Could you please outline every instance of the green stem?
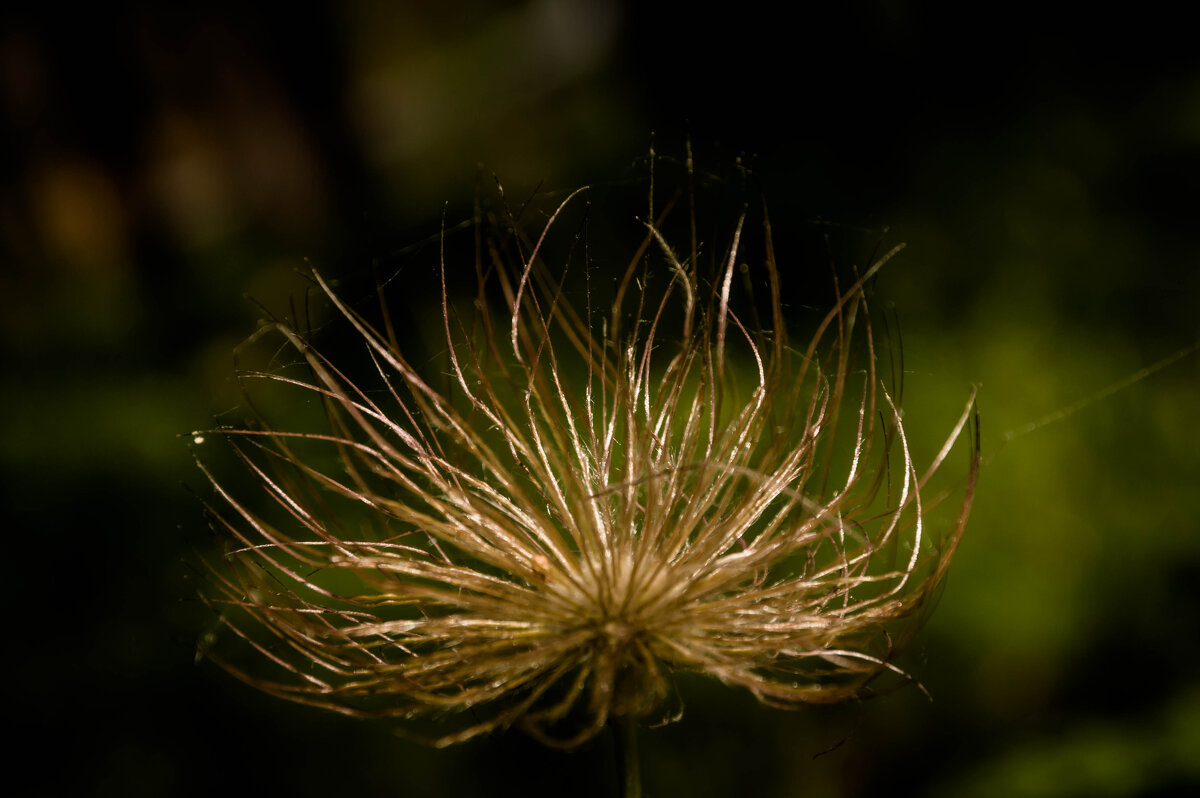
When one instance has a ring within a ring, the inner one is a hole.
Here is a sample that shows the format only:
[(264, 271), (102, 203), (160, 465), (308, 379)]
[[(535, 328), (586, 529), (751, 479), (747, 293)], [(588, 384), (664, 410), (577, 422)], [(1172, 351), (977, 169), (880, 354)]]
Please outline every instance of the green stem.
[(624, 787), (624, 798), (642, 798), (639, 751), (637, 744), (637, 719), (631, 714), (616, 718), (613, 723), (618, 761), (618, 775)]

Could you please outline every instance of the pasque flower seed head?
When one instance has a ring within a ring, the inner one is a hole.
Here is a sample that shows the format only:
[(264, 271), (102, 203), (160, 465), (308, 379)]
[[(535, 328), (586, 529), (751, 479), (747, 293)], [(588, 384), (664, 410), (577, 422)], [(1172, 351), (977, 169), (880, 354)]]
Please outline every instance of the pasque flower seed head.
[[(673, 672), (698, 672), (746, 689), (768, 705), (791, 707), (852, 697), (891, 663), (890, 623), (915, 613), (942, 578), (967, 520), (978, 467), (973, 400), (949, 429), (944, 446), (924, 467), (913, 461), (897, 401), (878, 374), (864, 288), (893, 251), (844, 289), (805, 345), (789, 344), (769, 221), (762, 213), (762, 262), (751, 268), (766, 292), (767, 321), (758, 328), (735, 310), (746, 214), (704, 278), (696, 245), (680, 259), (655, 221), (618, 282), (609, 312), (569, 302), (561, 263), (545, 257), (547, 235), (580, 197), (577, 191), (560, 204), (533, 240), (512, 224), (491, 226), (477, 257), (478, 295), (470, 313), (458, 313), (445, 283), (455, 269), (442, 258), (440, 326), (448, 364), (440, 384), (410, 360), (388, 322), (373, 325), (317, 274), (316, 285), (355, 332), (371, 367), (353, 378), (289, 323), (268, 324), (306, 373), (247, 373), (323, 406), (327, 427), (314, 430), (243, 428), (222, 430), (271, 501), (274, 512), (254, 510), (205, 468), (215, 487), (214, 524), (232, 543), (224, 564), (212, 568), (210, 599), (228, 627), (269, 659), (265, 676), (223, 658), (217, 661), (255, 686), (285, 698), (354, 715), (414, 717), (441, 713), (459, 720), (436, 737), (443, 745), (516, 723), (549, 743), (570, 746), (594, 736), (610, 719), (670, 716)], [(931, 501), (922, 491), (960, 440), (968, 450), (967, 475), (939, 535), (926, 530)]]

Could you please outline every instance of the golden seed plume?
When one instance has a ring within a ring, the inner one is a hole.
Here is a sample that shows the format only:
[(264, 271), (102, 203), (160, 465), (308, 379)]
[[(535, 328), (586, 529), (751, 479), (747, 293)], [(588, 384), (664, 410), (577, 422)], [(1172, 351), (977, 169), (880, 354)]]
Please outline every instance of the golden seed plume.
[[(673, 708), (672, 673), (694, 671), (749, 690), (764, 703), (787, 708), (853, 697), (880, 671), (896, 669), (888, 625), (917, 611), (942, 579), (968, 518), (979, 462), (974, 401), (970, 398), (931, 463), (914, 463), (896, 400), (878, 374), (864, 287), (896, 249), (879, 259), (842, 292), (803, 348), (789, 345), (769, 220), (763, 211), (761, 273), (768, 288), (769, 323), (755, 330), (734, 310), (734, 282), (747, 225), (744, 212), (708, 280), (699, 275), (694, 217), (690, 257), (679, 258), (654, 220), (617, 284), (611, 312), (597, 315), (568, 302), (562, 266), (546, 262), (544, 242), (583, 189), (565, 198), (534, 238), (522, 236), (519, 225), (476, 222), (480, 240), (473, 319), (460, 316), (446, 286), (451, 267), (441, 259), (441, 325), (449, 376), (440, 387), (402, 352), (389, 320), (374, 326), (316, 273), (318, 288), (356, 333), (371, 373), (352, 378), (288, 323), (268, 325), (305, 371), (245, 373), (322, 406), (328, 427), (318, 431), (248, 428), (220, 430), (270, 499), (255, 506), (236, 497), (202, 464), (217, 493), (210, 515), (230, 546), (225, 563), (213, 567), (208, 598), (227, 627), (270, 661), (266, 676), (210, 655), (245, 681), (280, 697), (353, 715), (413, 717), (444, 713), (459, 722), (435, 741), (446, 745), (516, 723), (550, 744), (572, 746), (593, 736), (615, 717), (667, 719)], [(929, 508), (951, 494), (924, 498), (922, 490), (961, 440), (970, 460), (954, 508), (937, 536), (925, 528)]]

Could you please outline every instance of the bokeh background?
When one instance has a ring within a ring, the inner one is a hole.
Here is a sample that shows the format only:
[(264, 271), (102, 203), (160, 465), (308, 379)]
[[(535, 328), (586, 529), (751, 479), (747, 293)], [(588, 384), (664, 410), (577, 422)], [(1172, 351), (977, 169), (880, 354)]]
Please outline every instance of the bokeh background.
[[(936, 613), (902, 662), (934, 696), (902, 688), (861, 704), (796, 713), (773, 712), (732, 691), (686, 680), (684, 721), (642, 736), (649, 796), (1195, 796), (1200, 785), (1200, 359), (1195, 352), (1109, 396), (1103, 389), (1197, 341), (1200, 306), (1200, 61), (1188, 23), (1140, 8), (1081, 15), (1012, 3), (988, 8), (897, 0), (783, 9), (751, 0), (709, 11), (606, 0), (351, 3), (310, 4), (7, 6), (0, 14), (0, 111), (6, 144), (0, 155), (0, 489), (5, 547), (9, 729), (18, 739), (6, 783), (25, 795), (614, 795), (611, 742), (566, 755), (544, 750), (514, 731), (438, 752), (396, 738), (385, 725), (352, 722), (262, 697), (195, 656), (212, 619), (195, 598), (189, 561), (211, 544), (196, 495), (206, 493), (182, 433), (214, 424), (238, 402), (232, 355), (263, 314), (303, 292), (306, 262), (335, 274), (361, 274), (436, 231), (444, 203), (466, 219), (479, 173), (500, 175), (511, 196), (642, 177), (652, 130), (658, 151), (679, 156), (689, 136), (701, 167), (726, 172), (739, 156), (752, 168), (785, 243), (837, 229), (845, 267), (879, 241), (909, 243), (876, 287), (902, 322), (909, 426), (932, 442), (978, 382), (987, 460), (972, 521)], [(821, 260), (786, 267), (828, 274)]]

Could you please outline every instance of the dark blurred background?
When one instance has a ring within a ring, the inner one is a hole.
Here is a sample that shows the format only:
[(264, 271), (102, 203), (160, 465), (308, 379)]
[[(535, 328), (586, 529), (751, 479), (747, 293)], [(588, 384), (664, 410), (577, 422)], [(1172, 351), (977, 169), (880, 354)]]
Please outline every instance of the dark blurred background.
[[(303, 292), (306, 260), (330, 273), (355, 274), (436, 231), (445, 202), (453, 221), (468, 218), (478, 173), (499, 175), (510, 195), (642, 178), (652, 131), (657, 151), (679, 157), (689, 136), (701, 168), (727, 172), (739, 156), (754, 172), (786, 254), (823, 229), (857, 230), (865, 240), (909, 243), (877, 284), (903, 324), (908, 428), (927, 453), (978, 382), (987, 460), (972, 521), (936, 614), (903, 661), (934, 697), (908, 687), (856, 705), (789, 714), (765, 709), (735, 691), (686, 680), (683, 722), (642, 735), (649, 796), (1172, 796), (1200, 791), (1200, 359), (1196, 354), (1027, 434), (1028, 426), (1195, 342), (1200, 301), (1200, 65), (1192, 24), (1139, 7), (1112, 13), (896, 1), (790, 7), (743, 1), (708, 12), (613, 0), (477, 2), (59, 6), (0, 11), (0, 242), (0, 471), (7, 568), (3, 598), (18, 627), (7, 643), (16, 793), (100, 795), (613, 795), (612, 750), (605, 739), (571, 755), (544, 750), (515, 731), (437, 752), (397, 739), (385, 725), (356, 722), (268, 699), (194, 656), (213, 619), (195, 599), (188, 562), (211, 542), (195, 495), (206, 493), (182, 433), (211, 425), (238, 402), (232, 354), (263, 314)], [(785, 266), (826, 275), (828, 262)]]

